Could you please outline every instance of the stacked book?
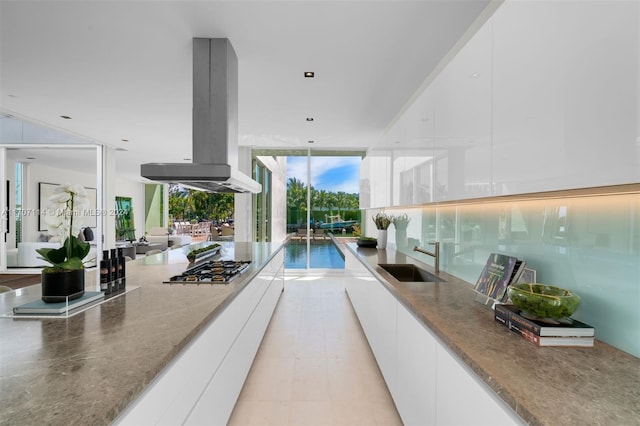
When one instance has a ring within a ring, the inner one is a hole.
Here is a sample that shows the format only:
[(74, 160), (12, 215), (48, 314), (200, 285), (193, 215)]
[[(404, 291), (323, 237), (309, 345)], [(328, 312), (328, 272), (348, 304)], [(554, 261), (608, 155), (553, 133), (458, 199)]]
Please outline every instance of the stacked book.
[(96, 304), (105, 299), (105, 293), (101, 291), (86, 291), (82, 296), (76, 299), (65, 302), (48, 303), (40, 299), (22, 305), (16, 306), (12, 309), (15, 315), (45, 315), (60, 316), (69, 315), (73, 312), (91, 304)]
[(532, 319), (525, 317), (520, 309), (512, 305), (507, 305), (495, 304), (494, 317), (496, 321), (538, 346), (568, 346), (591, 347), (594, 345), (595, 328), (589, 325), (573, 319), (560, 320), (556, 321), (552, 320)]

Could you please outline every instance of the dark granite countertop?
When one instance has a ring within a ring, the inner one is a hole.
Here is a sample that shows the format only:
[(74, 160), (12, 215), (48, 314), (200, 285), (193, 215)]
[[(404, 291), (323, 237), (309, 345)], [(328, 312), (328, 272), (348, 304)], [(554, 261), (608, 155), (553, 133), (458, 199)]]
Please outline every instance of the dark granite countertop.
[[(132, 261), (127, 263), (127, 287), (136, 289), (69, 318), (33, 319), (0, 318), (0, 425), (85, 425), (110, 424), (143, 390), (170, 361), (212, 321), (283, 246), (279, 244), (217, 242), (223, 246), (221, 254), (222, 259), (253, 260), (251, 266), (227, 285), (200, 285), (162, 284), (163, 280), (184, 271), (188, 265), (186, 254), (190, 248), (205, 245), (200, 243)], [(40, 298), (40, 284), (0, 295), (1, 315), (11, 311), (13, 307)], [(87, 269), (85, 290), (97, 290), (97, 272)]]
[(381, 263), (413, 263), (433, 273), (432, 267), (394, 250), (363, 249), (352, 243), (338, 244), (356, 255), (368, 270), (406, 307), (467, 365), (527, 423), (538, 425), (640, 425), (640, 359), (596, 340), (595, 346), (587, 348), (563, 347), (536, 347), (494, 320), (492, 310), (474, 301), (475, 294), (471, 284), (443, 272), (438, 275), (447, 282), (435, 283), (400, 282), (377, 265)]

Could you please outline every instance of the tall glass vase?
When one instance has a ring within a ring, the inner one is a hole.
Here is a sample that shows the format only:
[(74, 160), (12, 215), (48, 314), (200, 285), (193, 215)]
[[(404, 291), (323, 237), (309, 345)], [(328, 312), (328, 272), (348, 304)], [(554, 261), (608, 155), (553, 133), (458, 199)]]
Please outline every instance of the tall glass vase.
[(379, 229), (378, 232), (377, 244), (377, 248), (382, 250), (386, 249), (387, 241), (387, 230), (385, 229), (386, 230)]
[(395, 239), (396, 243), (396, 248), (397, 250), (401, 250), (406, 249), (408, 245), (407, 240), (407, 235), (406, 228), (404, 229), (396, 229)]

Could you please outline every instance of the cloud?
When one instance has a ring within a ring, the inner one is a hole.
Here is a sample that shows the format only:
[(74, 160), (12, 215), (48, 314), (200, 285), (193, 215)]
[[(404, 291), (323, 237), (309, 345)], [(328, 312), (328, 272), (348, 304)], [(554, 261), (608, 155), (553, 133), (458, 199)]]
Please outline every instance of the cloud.
[[(333, 192), (359, 193), (359, 173), (361, 157), (311, 157), (311, 184), (315, 189)], [(287, 181), (294, 177), (306, 184), (307, 180), (307, 157), (287, 157)]]

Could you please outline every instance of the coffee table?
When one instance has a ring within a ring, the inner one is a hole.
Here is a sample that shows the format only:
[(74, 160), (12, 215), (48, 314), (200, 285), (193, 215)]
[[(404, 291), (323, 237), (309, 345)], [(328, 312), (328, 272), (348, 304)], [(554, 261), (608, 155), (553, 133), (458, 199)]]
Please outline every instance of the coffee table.
[(136, 254), (145, 254), (147, 251), (156, 249), (159, 250), (164, 250), (167, 248), (166, 244), (157, 243), (153, 243), (143, 244), (137, 243), (136, 246)]

